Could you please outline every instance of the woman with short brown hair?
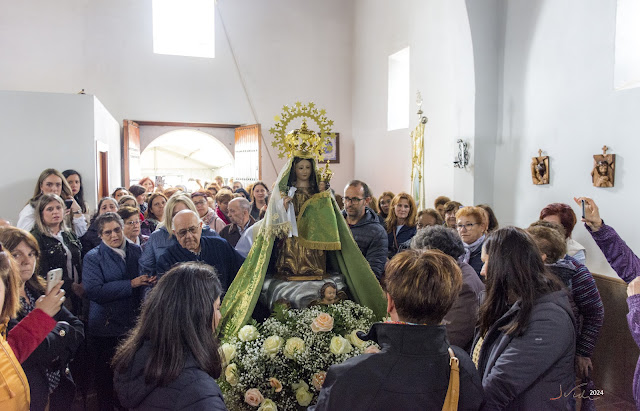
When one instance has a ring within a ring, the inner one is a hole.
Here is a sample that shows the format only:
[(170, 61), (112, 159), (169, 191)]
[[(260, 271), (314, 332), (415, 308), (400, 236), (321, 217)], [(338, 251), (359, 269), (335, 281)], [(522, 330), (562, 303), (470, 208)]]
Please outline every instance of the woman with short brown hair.
[[(456, 410), (479, 410), (483, 401), (483, 392), (479, 375), (467, 353), (460, 347), (450, 346), (442, 320), (456, 299), (461, 288), (461, 272), (455, 260), (441, 252), (435, 250), (419, 251), (412, 250), (398, 253), (387, 265), (385, 281), (387, 304), (390, 321), (374, 324), (366, 335), (359, 331), (358, 338), (374, 341), (383, 349), (379, 352), (364, 354), (330, 367), (314, 411), (343, 409), (348, 410), (430, 410), (449, 409), (452, 404), (446, 400), (455, 398)], [(452, 363), (459, 367), (457, 374), (451, 367)], [(459, 381), (457, 387), (455, 383), (456, 375)]]

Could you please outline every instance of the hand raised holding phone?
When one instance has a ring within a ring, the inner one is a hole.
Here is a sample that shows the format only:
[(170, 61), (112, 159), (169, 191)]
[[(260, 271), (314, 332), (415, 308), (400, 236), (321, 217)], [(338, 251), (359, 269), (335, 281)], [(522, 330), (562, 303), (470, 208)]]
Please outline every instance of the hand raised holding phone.
[(38, 298), (35, 304), (35, 307), (40, 309), (53, 318), (59, 311), (66, 298), (65, 295), (65, 291), (61, 289), (61, 288), (64, 283), (63, 281), (59, 281), (47, 294), (42, 296)]

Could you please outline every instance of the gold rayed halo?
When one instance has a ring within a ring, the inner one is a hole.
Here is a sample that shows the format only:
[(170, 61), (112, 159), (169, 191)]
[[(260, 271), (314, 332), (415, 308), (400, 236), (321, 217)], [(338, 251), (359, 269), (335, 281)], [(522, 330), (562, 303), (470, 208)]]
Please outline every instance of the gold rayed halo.
[(311, 147), (309, 151), (319, 162), (323, 159), (325, 150), (328, 146), (335, 134), (330, 131), (333, 124), (333, 120), (328, 120), (325, 109), (318, 109), (312, 101), (305, 105), (298, 101), (291, 107), (285, 105), (281, 114), (274, 117), (276, 124), (269, 131), (274, 136), (274, 140), (271, 145), (279, 149), (279, 158), (284, 158), (285, 154), (290, 158), (297, 151), (298, 143), (287, 138), (287, 128), (290, 122), (297, 118), (306, 118), (314, 121), (320, 130), (317, 140), (307, 142)]

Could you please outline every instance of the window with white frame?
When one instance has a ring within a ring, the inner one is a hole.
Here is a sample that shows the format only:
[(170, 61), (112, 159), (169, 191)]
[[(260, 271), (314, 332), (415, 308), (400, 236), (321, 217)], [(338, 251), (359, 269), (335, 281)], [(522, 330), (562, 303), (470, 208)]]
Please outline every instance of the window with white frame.
[(388, 120), (387, 127), (389, 131), (400, 129), (409, 128), (410, 109), (410, 54), (409, 47), (407, 47), (389, 56), (388, 61)]

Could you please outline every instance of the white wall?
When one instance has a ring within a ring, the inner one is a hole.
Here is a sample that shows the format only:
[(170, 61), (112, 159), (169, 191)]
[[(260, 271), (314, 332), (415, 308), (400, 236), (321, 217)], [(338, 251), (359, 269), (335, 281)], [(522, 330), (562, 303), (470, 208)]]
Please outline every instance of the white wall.
[[(475, 88), (473, 50), (465, 2), (460, 0), (444, 2), (440, 1), (408, 0), (394, 2), (362, 0), (356, 2), (354, 32), (353, 133), (357, 148), (355, 163), (356, 177), (367, 182), (378, 196), (382, 191), (408, 191), (410, 187), (411, 150), (409, 136), (411, 130), (416, 126), (418, 119), (415, 101), (416, 91), (420, 90), (424, 99), (423, 110), (429, 120), (425, 130), (425, 160), (426, 200), (429, 205), (439, 195), (448, 195), (465, 203), (472, 203), (474, 196), (473, 170), (453, 170), (453, 160), (455, 141), (460, 138), (468, 141), (473, 149), (474, 132)], [(411, 47), (411, 116), (410, 129), (387, 131), (387, 57), (405, 46)]]
[[(33, 195), (38, 176), (45, 168), (54, 168), (60, 171), (73, 168), (82, 174), (84, 183), (89, 191), (95, 191), (96, 163), (94, 149), (94, 97), (87, 95), (75, 95), (51, 93), (31, 93), (7, 91), (0, 91), (0, 136), (2, 136), (2, 160), (0, 164), (0, 173), (3, 177), (0, 181), (0, 216), (15, 224), (19, 212)], [(90, 202), (90, 206), (95, 208), (95, 203)]]
[[(96, 141), (106, 144), (108, 148), (109, 193), (119, 186), (121, 181), (121, 161), (122, 155), (120, 125), (106, 109), (102, 103), (95, 97), (93, 98), (94, 107), (94, 137)], [(93, 204), (97, 205), (97, 191), (95, 186), (96, 178), (85, 183), (85, 200)], [(96, 167), (95, 176), (99, 175), (97, 156), (97, 152), (94, 150), (94, 158), (96, 158)], [(93, 205), (91, 209), (95, 209)]]
[[(640, 151), (639, 89), (613, 91), (613, 75), (616, 1), (543, 1), (515, 0), (507, 3), (504, 60), (504, 87), (500, 129), (496, 153), (494, 201), (501, 224), (513, 224), (524, 226), (537, 219), (540, 210), (548, 203), (561, 202), (572, 204), (577, 215), (581, 212), (571, 197), (583, 195), (593, 197), (599, 205), (604, 220), (615, 228), (636, 253), (640, 252), (640, 240), (633, 212), (640, 201), (640, 195), (635, 178), (640, 175), (640, 162), (633, 160)], [(590, 173), (593, 163), (593, 155), (601, 153), (601, 147), (606, 144), (616, 156), (615, 188), (597, 188), (592, 186)], [(593, 241), (579, 222), (572, 237), (588, 248), (588, 266), (594, 272), (614, 275)], [(539, 148), (550, 156), (551, 185), (533, 186), (528, 165)]]
[[(219, 13), (216, 18), (216, 59), (206, 59), (152, 54), (151, 0), (62, 0), (54, 3), (44, 0), (33, 0), (26, 3), (0, 0), (1, 47), (5, 64), (0, 64), (0, 89), (33, 91), (76, 92), (83, 88), (100, 99), (121, 125), (123, 119), (207, 123), (246, 124), (261, 123), (266, 145), (273, 159), (273, 167), (267, 153), (263, 159), (263, 179), (268, 183), (274, 180), (284, 161), (278, 159), (267, 130), (274, 124), (273, 117), (281, 112), (283, 105), (301, 101), (316, 101), (335, 122), (335, 131), (341, 133), (341, 163), (334, 166), (334, 184), (343, 185), (353, 176), (353, 144), (351, 136), (351, 62), (353, 4), (342, 0), (219, 0)], [(253, 116), (222, 29), (222, 16), (257, 116)]]

